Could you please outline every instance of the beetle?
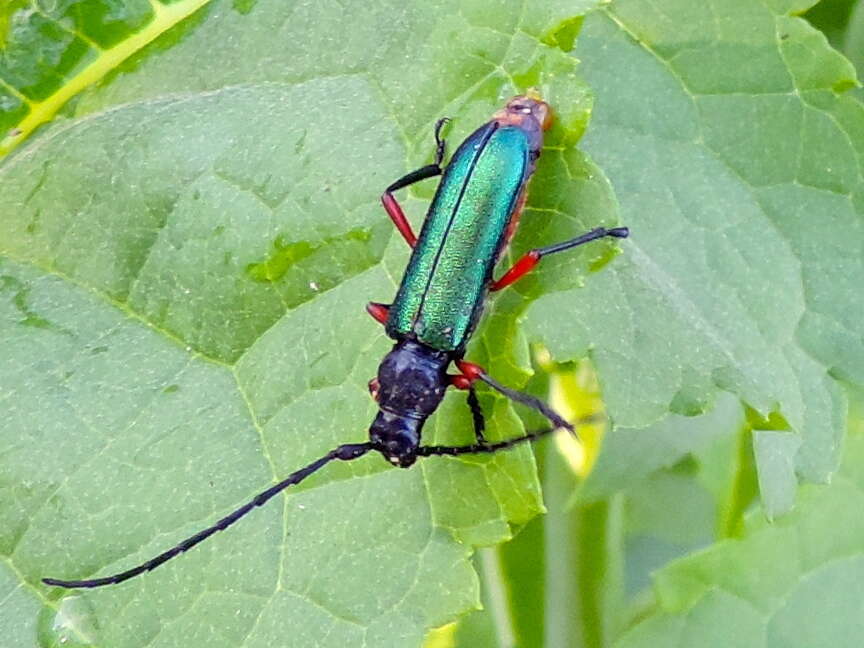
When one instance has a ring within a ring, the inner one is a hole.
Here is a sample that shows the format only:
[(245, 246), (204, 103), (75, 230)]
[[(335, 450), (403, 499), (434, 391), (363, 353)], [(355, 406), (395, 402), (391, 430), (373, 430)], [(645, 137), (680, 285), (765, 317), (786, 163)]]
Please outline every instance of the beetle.
[[(343, 444), (264, 491), (211, 526), (140, 565), (111, 576), (85, 580), (42, 579), (45, 584), (67, 588), (90, 588), (119, 583), (155, 568), (229, 526), (276, 495), (335, 460), (351, 461), (375, 450), (395, 466), (408, 469), (419, 457), (492, 453), (544, 436), (560, 428), (574, 432), (573, 426), (541, 400), (497, 383), (483, 368), (464, 359), (465, 348), (481, 316), (487, 295), (509, 286), (534, 268), (542, 258), (606, 237), (627, 238), (627, 227), (597, 228), (575, 238), (527, 252), (497, 280), (493, 278), (493, 270), (516, 229), (527, 195), (527, 188), (552, 119), (551, 107), (534, 91), (513, 98), (462, 143), (444, 167), (446, 144), (440, 133), (447, 119), (438, 120), (433, 131), (436, 144), (434, 162), (398, 179), (386, 189), (380, 200), (394, 225), (413, 251), (392, 305), (370, 302), (367, 311), (395, 342), (368, 386), (380, 409), (370, 427), (367, 442)], [(489, 442), (484, 437), (485, 419), (474, 388), (478, 380), (514, 401), (539, 411), (553, 426), (506, 440)], [(477, 442), (465, 446), (421, 445), (423, 424), (438, 408), (449, 386), (467, 392)], [(418, 238), (393, 193), (414, 183), (442, 175)], [(454, 363), (459, 373), (449, 375), (448, 368)]]

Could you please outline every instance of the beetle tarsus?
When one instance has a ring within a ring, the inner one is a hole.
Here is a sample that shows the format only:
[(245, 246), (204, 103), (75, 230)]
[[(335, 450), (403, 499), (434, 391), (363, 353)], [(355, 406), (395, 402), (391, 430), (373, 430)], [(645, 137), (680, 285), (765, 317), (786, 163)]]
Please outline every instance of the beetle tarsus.
[(441, 131), (444, 125), (450, 121), (450, 117), (443, 117), (438, 119), (435, 125), (434, 134), (436, 144), (435, 165), (440, 166), (442, 165), (446, 152), (446, 140), (441, 135)]

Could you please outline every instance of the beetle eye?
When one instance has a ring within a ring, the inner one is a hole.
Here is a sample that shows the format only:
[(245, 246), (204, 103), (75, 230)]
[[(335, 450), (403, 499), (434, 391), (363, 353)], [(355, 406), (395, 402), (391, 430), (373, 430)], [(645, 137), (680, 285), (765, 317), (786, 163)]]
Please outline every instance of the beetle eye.
[(377, 402), (379, 394), (380, 386), (378, 378), (372, 378), (368, 383), (368, 388), (369, 392), (373, 399)]

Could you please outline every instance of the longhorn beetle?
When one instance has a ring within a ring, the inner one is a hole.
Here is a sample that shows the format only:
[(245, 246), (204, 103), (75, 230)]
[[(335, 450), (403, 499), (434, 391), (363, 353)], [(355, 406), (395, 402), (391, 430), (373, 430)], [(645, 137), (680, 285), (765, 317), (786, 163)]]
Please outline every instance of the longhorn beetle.
[[(69, 588), (91, 588), (122, 582), (155, 568), (229, 526), (291, 485), (297, 484), (333, 460), (352, 461), (374, 450), (397, 467), (408, 468), (420, 457), (492, 453), (538, 438), (561, 428), (574, 432), (573, 426), (539, 399), (500, 385), (479, 366), (464, 360), (464, 349), (480, 317), (487, 293), (503, 289), (530, 271), (544, 257), (605, 237), (627, 238), (628, 228), (598, 228), (570, 240), (529, 251), (498, 279), (492, 279), (495, 264), (514, 233), (526, 199), (526, 189), (542, 147), (543, 134), (551, 122), (551, 108), (534, 92), (515, 97), (466, 139), (444, 167), (445, 143), (440, 132), (447, 118), (437, 121), (434, 132), (436, 145), (435, 162), (406, 175), (390, 185), (382, 195), (383, 207), (413, 252), (392, 306), (371, 302), (366, 308), (396, 343), (382, 361), (369, 389), (379, 408), (366, 442), (343, 444), (264, 491), (211, 526), (143, 564), (111, 576), (86, 580), (42, 579), (45, 584)], [(479, 380), (511, 400), (541, 412), (553, 426), (504, 441), (487, 442), (483, 435), (485, 420), (473, 385)], [(440, 404), (449, 385), (466, 391), (477, 443), (462, 446), (420, 445), (422, 426)], [(438, 174), (443, 176), (427, 213), (419, 238), (414, 233), (393, 192)], [(447, 374), (450, 363), (456, 364), (459, 374)]]

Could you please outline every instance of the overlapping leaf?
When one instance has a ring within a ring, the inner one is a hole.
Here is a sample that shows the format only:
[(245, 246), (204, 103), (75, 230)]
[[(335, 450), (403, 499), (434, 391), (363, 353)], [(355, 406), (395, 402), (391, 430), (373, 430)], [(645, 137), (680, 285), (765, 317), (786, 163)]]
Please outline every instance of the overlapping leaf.
[(614, 645), (619, 648), (665, 645), (735, 646), (762, 647), (856, 646), (856, 630), (860, 625), (862, 552), (864, 537), (859, 515), (849, 515), (862, 510), (862, 467), (864, 460), (864, 438), (859, 431), (847, 440), (842, 467), (830, 486), (811, 486), (802, 490), (796, 511), (770, 526), (759, 516), (751, 516), (743, 539), (726, 542), (672, 564), (657, 574), (658, 610)]
[[(864, 146), (864, 111), (854, 98), (836, 94), (854, 83), (853, 68), (802, 20), (785, 14), (793, 6), (731, 1), (718, 5), (671, 0), (658, 4), (624, 0), (588, 17), (576, 48), (597, 98), (595, 114), (583, 145), (608, 175), (621, 206), (621, 218), (634, 232), (621, 258), (578, 291), (544, 296), (531, 308), (530, 329), (547, 341), (557, 356), (575, 356), (590, 350), (603, 381), (606, 402), (619, 424), (639, 428), (663, 418), (669, 410), (690, 415), (708, 409), (718, 388), (734, 393), (764, 415), (776, 412), (802, 440), (794, 462), (798, 474), (813, 481), (825, 481), (838, 461), (845, 406), (833, 376), (861, 383), (863, 375), (860, 285), (863, 281), (860, 155)], [(566, 318), (558, 317), (562, 301), (572, 305)]]

